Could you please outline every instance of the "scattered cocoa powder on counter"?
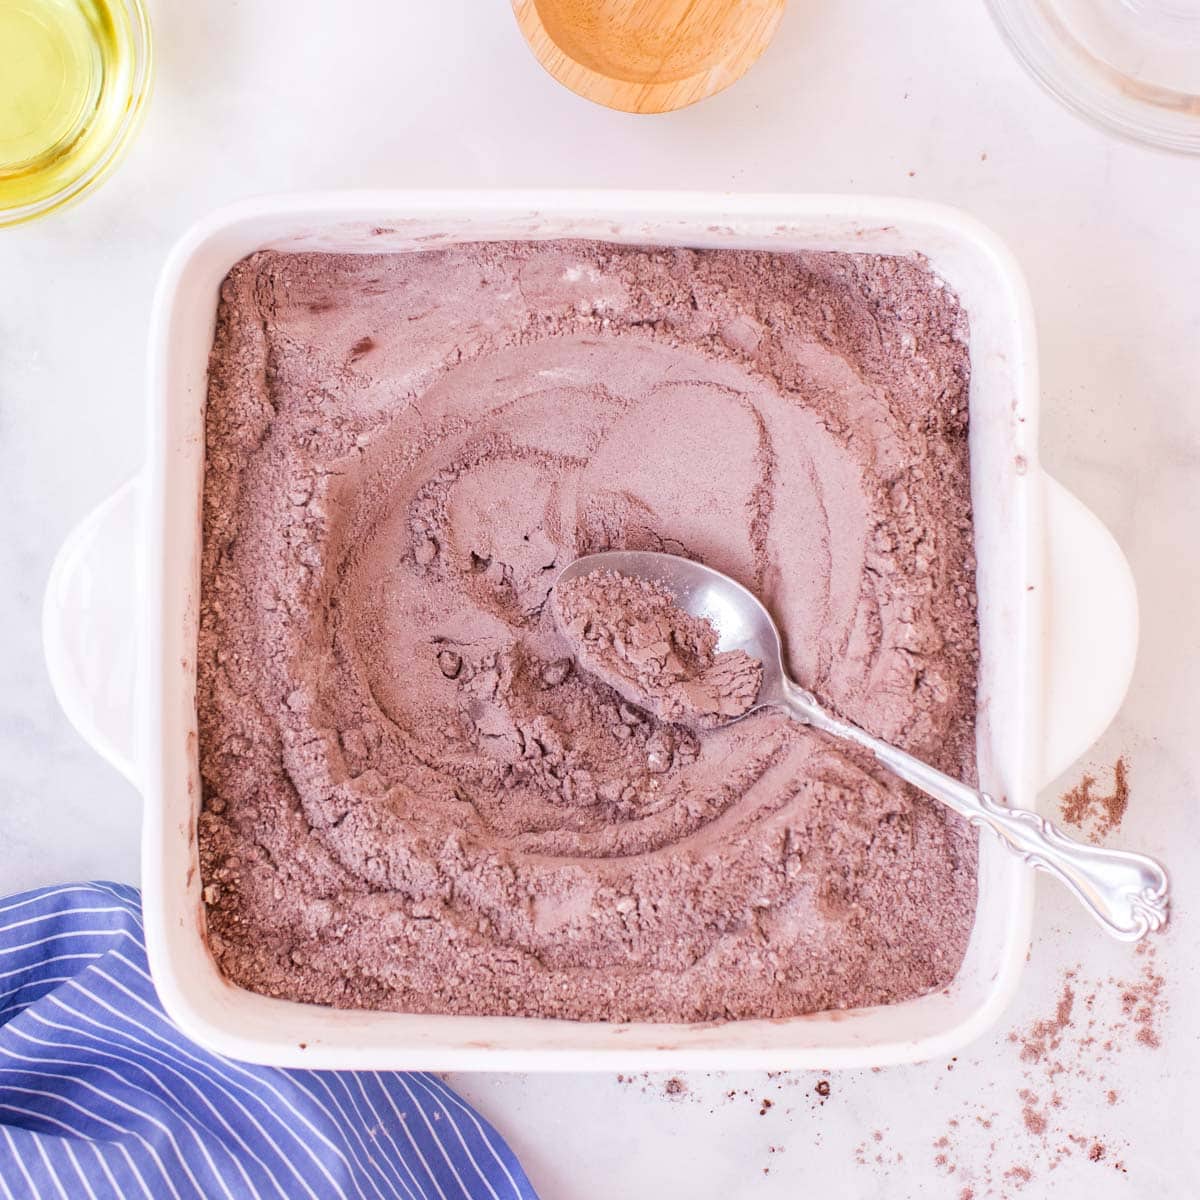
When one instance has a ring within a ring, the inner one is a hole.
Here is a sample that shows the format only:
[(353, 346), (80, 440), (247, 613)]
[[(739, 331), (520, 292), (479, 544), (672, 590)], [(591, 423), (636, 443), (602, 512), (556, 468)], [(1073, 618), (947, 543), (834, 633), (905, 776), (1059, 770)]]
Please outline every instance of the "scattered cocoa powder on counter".
[[(760, 1081), (756, 1087), (729, 1087), (715, 1094), (719, 1105), (749, 1104), (755, 1108), (759, 1116), (779, 1113), (786, 1117), (796, 1111), (796, 1106), (787, 1103), (790, 1092), (798, 1102), (801, 1096), (812, 1097), (808, 1109), (811, 1113), (823, 1105), (828, 1092), (828, 1080), (821, 1079), (823, 1095), (812, 1087), (813, 1072), (772, 1071), (766, 1073), (766, 1083)], [(662, 1099), (674, 1103), (709, 1105), (709, 1113), (716, 1112), (707, 1084), (720, 1079), (720, 1075), (708, 1072), (698, 1073), (694, 1081), (681, 1075), (669, 1076), (659, 1073), (616, 1073), (615, 1082), (625, 1088), (634, 1085), (641, 1095)]]
[(1095, 1165), (1127, 1174), (1127, 1165), (1120, 1157), (1120, 1125), (1117, 1113), (1098, 1129), (1097, 1115), (1117, 1108), (1121, 1094), (1107, 1082), (1125, 1057), (1161, 1048), (1160, 1024), (1167, 1007), (1165, 977), (1158, 963), (1158, 941), (1142, 941), (1134, 951), (1135, 974), (1130, 978), (1086, 978), (1078, 965), (1063, 972), (1052, 1012), (1008, 1033), (1008, 1042), (1015, 1048), (1024, 1077), (1010, 1110), (992, 1111), (975, 1098), (964, 1101), (964, 1109), (978, 1127), (1002, 1130), (1010, 1137), (991, 1143), (990, 1154), (967, 1153), (969, 1142), (959, 1143), (960, 1119), (951, 1117), (944, 1132), (929, 1143), (933, 1166), (942, 1176), (964, 1178), (972, 1200), (1002, 1200), (1036, 1180), (1036, 1190), (1044, 1189), (1043, 1177), (1074, 1161), (1073, 1180), (1082, 1180)]
[(1057, 1050), (1061, 1043), (1065, 1030), (1070, 1026), (1075, 997), (1075, 992), (1071, 984), (1075, 976), (1075, 971), (1068, 971), (1064, 978), (1064, 984), (1058, 1000), (1053, 1018), (1036, 1021), (1023, 1038), (1013, 1031), (1009, 1035), (1009, 1042), (1021, 1042), (1020, 1058), (1024, 1062), (1031, 1063), (1043, 1061), (1048, 1053)]
[(1019, 1094), (1023, 1102), (1022, 1117), (1025, 1128), (1032, 1134), (1039, 1137), (1045, 1133), (1047, 1125), (1046, 1116), (1034, 1107), (1038, 1101), (1038, 1097), (1028, 1089), (1022, 1089)]
[[(1145, 958), (1139, 978), (1131, 984), (1125, 985), (1121, 996), (1122, 1014), (1136, 1025), (1136, 1039), (1138, 1043), (1152, 1049), (1157, 1049), (1161, 1045), (1157, 1021), (1166, 1008), (1166, 1002), (1164, 998), (1165, 977), (1155, 964), (1156, 953), (1154, 944), (1144, 941), (1138, 944), (1136, 953)], [(1110, 983), (1118, 982), (1110, 979)]]
[(1108, 795), (1097, 792), (1097, 778), (1086, 772), (1076, 787), (1063, 794), (1060, 800), (1060, 813), (1063, 821), (1086, 831), (1090, 841), (1099, 842), (1119, 828), (1127, 809), (1130, 795), (1126, 758), (1122, 755), (1114, 762), (1112, 791)]
[(1032, 1172), (1026, 1167), (1022, 1165), (1018, 1165), (1012, 1167), (1004, 1173), (1004, 1178), (1010, 1181), (1016, 1185), (1018, 1189), (1023, 1188), (1032, 1178)]
[(885, 1174), (888, 1168), (902, 1164), (904, 1160), (904, 1154), (883, 1144), (884, 1135), (882, 1130), (875, 1130), (870, 1141), (862, 1140), (855, 1148), (855, 1161), (859, 1166), (868, 1167), (875, 1166), (877, 1173), (882, 1167)]
[(642, 1095), (657, 1090), (648, 1072), (643, 1072), (638, 1075), (630, 1074), (618, 1074), (616, 1077), (617, 1082), (628, 1086), (637, 1083), (641, 1084), (641, 1089)]

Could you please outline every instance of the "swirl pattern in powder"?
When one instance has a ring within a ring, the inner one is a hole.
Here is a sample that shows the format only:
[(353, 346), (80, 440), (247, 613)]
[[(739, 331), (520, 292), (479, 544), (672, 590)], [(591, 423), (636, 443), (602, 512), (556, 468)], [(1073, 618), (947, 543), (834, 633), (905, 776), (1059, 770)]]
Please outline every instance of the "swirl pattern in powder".
[(211, 946), (231, 980), (263, 992), (346, 1006), (614, 1020), (700, 1020), (770, 1016), (903, 999), (947, 982), (962, 957), (974, 912), (975, 838), (965, 827), (854, 751), (762, 711), (729, 728), (700, 732), (660, 721), (578, 668), (547, 603), (556, 572), (580, 554), (614, 548), (663, 549), (701, 559), (756, 589), (781, 623), (793, 673), (842, 714), (953, 772), (971, 776), (977, 652), (966, 430), (967, 324), (953, 296), (919, 262), (859, 256), (639, 249), (564, 242), (491, 243), (388, 256), (256, 254), (225, 280), (210, 371), (198, 699), (204, 803), (200, 835)]

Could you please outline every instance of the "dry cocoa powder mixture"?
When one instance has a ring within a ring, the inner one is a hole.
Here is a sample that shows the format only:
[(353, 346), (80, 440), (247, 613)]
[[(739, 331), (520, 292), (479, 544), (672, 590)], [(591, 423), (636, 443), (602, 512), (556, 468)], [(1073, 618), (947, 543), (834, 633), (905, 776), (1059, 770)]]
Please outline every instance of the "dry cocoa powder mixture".
[(224, 281), (210, 366), (197, 699), (204, 803), (199, 832), (210, 947), (231, 981), (267, 994), (348, 1007), (613, 1020), (721, 1020), (899, 1001), (946, 983), (959, 966), (974, 915), (975, 843), (973, 832), (854, 751), (763, 711), (728, 729), (696, 731), (655, 718), (579, 667), (546, 602), (557, 571), (580, 554), (611, 548), (665, 549), (707, 562), (759, 592), (782, 624), (792, 672), (839, 712), (955, 774), (972, 779), (977, 650), (967, 444), (968, 326), (954, 296), (920, 262), (867, 256), (646, 249), (564, 242), (483, 244), (385, 256), (254, 254)]

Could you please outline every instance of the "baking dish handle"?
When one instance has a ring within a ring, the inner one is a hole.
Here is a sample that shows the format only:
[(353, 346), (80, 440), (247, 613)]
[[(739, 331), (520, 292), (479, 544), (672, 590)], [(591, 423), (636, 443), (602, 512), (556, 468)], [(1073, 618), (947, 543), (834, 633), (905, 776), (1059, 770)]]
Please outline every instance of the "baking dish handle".
[[(1042, 781), (1051, 782), (1101, 735), (1120, 707), (1132, 675), (1137, 643), (1137, 600), (1131, 570), (1119, 546), (1097, 517), (1051, 476), (1045, 474), (1044, 667)], [(135, 682), (138, 677), (136, 623), (131, 598), (140, 594), (136, 585), (138, 532), (141, 515), (141, 481), (135, 476), (79, 523), (66, 539), (51, 569), (43, 609), (43, 647), (54, 692), (76, 731), (136, 786)]]
[(1052, 781), (1102, 734), (1116, 714), (1126, 694), (1133, 671), (1138, 638), (1138, 605), (1133, 575), (1126, 558), (1108, 529), (1083, 503), (1053, 478), (1046, 474), (1044, 494), (1045, 529), (1044, 602), (1043, 786)]
[(135, 786), (140, 786), (136, 766), (136, 681), (139, 677), (136, 597), (140, 595), (137, 550), (142, 509), (140, 477), (135, 476), (82, 520), (67, 536), (52, 565), (44, 598), (42, 618), (43, 649), (53, 690), (67, 717), (83, 738)]

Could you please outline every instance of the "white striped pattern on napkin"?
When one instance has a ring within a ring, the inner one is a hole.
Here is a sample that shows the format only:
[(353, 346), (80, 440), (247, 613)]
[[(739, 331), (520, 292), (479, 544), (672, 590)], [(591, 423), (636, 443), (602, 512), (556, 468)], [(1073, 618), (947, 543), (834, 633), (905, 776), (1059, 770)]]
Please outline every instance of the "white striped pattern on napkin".
[(9, 1200), (134, 1198), (185, 1200), (293, 1198), (363, 1200), (537, 1200), (514, 1155), (491, 1126), (432, 1073), (286, 1071), (243, 1064), (210, 1054), (189, 1041), (167, 1020), (158, 1003), (145, 960), (138, 892), (121, 884), (95, 883), (40, 889), (0, 902), (0, 1199)]

